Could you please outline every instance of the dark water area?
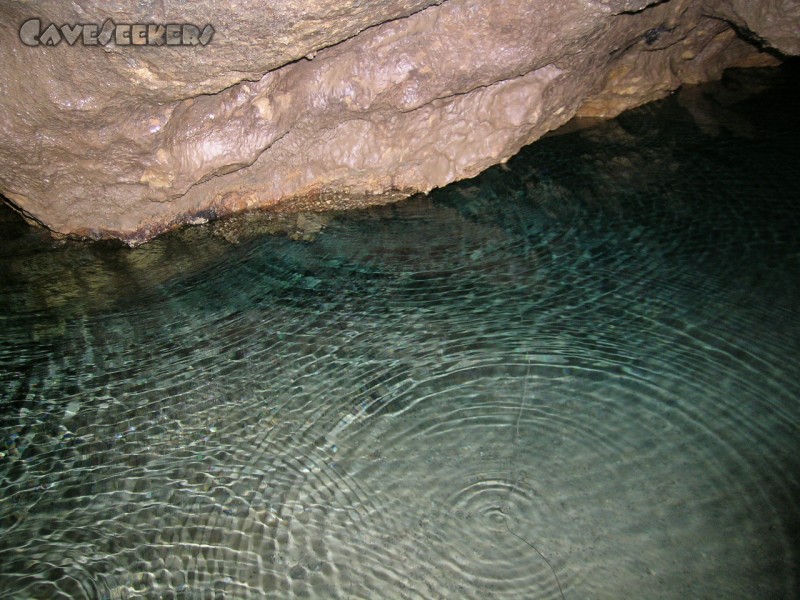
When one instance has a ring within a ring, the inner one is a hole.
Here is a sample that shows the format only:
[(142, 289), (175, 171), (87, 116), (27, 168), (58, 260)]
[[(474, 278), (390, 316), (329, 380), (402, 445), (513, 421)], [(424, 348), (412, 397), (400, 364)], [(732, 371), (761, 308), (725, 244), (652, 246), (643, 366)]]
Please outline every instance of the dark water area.
[(731, 71), (723, 81), (691, 88), (607, 122), (542, 139), (481, 176), (392, 206), (281, 221), (260, 214), (178, 231), (133, 250), (108, 243), (54, 242), (4, 208), (0, 220), (0, 598), (31, 598), (478, 598), (798, 598), (800, 505), (800, 70), (795, 62), (776, 70)]

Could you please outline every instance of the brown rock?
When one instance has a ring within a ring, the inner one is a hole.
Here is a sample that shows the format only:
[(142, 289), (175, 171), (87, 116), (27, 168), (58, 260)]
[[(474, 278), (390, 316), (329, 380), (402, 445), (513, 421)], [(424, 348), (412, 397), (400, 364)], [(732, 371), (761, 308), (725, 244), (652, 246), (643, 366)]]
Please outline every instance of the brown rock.
[[(61, 234), (119, 238), (135, 244), (184, 222), (198, 222), (247, 209), (273, 207), (289, 210), (338, 208), (384, 202), (472, 176), (577, 115), (607, 117), (669, 93), (681, 85), (717, 78), (727, 66), (775, 63), (756, 43), (790, 55), (798, 53), (798, 6), (787, 0), (708, 0), (704, 2), (629, 0), (513, 0), (267, 1), (243, 1), (234, 10), (209, 1), (169, 5), (159, 0), (136, 4), (80, 0), (68, 4), (51, 0), (36, 4), (11, 0), (0, 7), (2, 85), (0, 158), (6, 167), (0, 175), (0, 191), (26, 216)], [(161, 38), (140, 24), (166, 25), (163, 46), (142, 42)], [(83, 45), (105, 31), (110, 26), (107, 45)], [(31, 47), (20, 39), (20, 26), (36, 17), (22, 36), (41, 43)], [(97, 24), (97, 31), (77, 31), (77, 24)], [(48, 35), (62, 40), (55, 46), (41, 45)], [(176, 40), (194, 45), (170, 45), (172, 31)]]

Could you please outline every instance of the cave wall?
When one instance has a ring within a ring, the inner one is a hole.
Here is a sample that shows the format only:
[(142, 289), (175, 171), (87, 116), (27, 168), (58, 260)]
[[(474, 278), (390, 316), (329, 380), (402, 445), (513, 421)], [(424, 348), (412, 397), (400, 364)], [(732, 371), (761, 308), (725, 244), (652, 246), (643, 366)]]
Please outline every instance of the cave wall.
[[(134, 245), (184, 222), (197, 222), (247, 209), (277, 207), (283, 210), (341, 208), (389, 201), (475, 175), (576, 116), (607, 117), (670, 93), (681, 85), (719, 78), (726, 67), (777, 64), (776, 56), (800, 54), (800, 3), (788, 0), (665, 0), (336, 0), (243, 0), (233, 9), (209, 0), (186, 3), (169, 0), (150, 0), (136, 4), (98, 0), (24, 2), (12, 0), (0, 5), (2, 92), (0, 103), (0, 193), (28, 218), (57, 232), (96, 238), (115, 237)], [(164, 24), (212, 25), (213, 35), (202, 45), (130, 45), (69, 43), (26, 45), (20, 38), (20, 26), (36, 17), (39, 40), (49, 24)]]

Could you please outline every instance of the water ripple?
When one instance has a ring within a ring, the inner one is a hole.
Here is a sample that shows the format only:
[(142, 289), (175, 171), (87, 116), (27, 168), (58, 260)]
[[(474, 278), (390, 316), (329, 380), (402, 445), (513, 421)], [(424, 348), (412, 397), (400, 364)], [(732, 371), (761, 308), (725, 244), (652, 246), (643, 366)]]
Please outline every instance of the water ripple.
[(761, 142), (744, 142), (723, 127), (715, 138), (697, 127), (674, 98), (584, 131), (542, 140), (508, 163), (473, 179), (394, 206), (284, 221), (263, 214), (174, 233), (136, 250), (45, 241), (0, 213), (9, 246), (0, 245), (0, 296), (7, 310), (0, 317), (0, 598), (562, 598), (793, 598), (798, 592), (800, 365), (800, 294), (796, 168), (797, 146), (785, 115), (778, 125), (765, 120), (770, 111), (736, 108), (757, 122)]

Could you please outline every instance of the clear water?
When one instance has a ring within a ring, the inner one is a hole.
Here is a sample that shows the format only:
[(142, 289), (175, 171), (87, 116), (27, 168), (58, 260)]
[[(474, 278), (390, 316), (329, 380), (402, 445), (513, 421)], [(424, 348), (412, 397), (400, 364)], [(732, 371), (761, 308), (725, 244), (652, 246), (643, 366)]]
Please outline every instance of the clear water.
[(562, 598), (675, 598), (792, 598), (800, 595), (797, 565), (800, 524), (800, 166), (797, 68), (773, 73), (746, 71), (584, 130), (540, 140), (508, 163), (476, 178), (400, 204), (295, 223), (295, 236), (262, 234), (275, 224), (259, 217), (181, 231), (134, 250), (102, 244), (52, 243), (2, 213), (0, 385), (0, 598)]

